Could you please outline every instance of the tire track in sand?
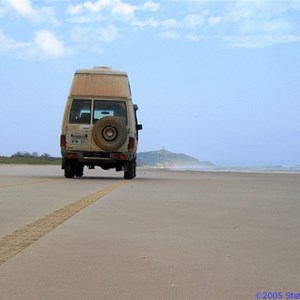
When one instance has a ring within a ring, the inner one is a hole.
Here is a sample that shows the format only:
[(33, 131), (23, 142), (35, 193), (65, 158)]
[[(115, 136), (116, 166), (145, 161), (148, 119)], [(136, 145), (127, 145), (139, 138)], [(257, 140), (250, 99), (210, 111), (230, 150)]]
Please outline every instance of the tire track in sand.
[(0, 239), (0, 266), (4, 263), (15, 256), (33, 243), (41, 238), (61, 224), (82, 210), (123, 185), (127, 182), (123, 180), (87, 196), (56, 211), (44, 217), (39, 219), (32, 223), (27, 225), (22, 228), (17, 230), (12, 233), (5, 236)]

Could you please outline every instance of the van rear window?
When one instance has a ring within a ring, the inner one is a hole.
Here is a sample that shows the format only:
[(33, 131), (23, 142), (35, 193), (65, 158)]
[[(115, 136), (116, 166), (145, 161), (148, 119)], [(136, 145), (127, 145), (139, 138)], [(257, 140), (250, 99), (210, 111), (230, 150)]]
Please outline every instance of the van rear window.
[(91, 116), (91, 100), (87, 99), (73, 99), (72, 104), (69, 120), (70, 123), (77, 124), (90, 124)]
[(125, 101), (120, 101), (100, 100), (94, 100), (94, 102), (93, 123), (97, 122), (99, 119), (110, 116), (119, 118), (119, 119), (125, 126), (127, 123), (127, 116), (126, 105)]

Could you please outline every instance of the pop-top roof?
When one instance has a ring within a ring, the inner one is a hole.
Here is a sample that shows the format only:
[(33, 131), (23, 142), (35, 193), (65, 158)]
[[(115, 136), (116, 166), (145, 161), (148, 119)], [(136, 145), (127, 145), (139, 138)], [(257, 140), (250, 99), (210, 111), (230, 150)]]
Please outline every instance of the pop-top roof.
[(131, 99), (131, 95), (128, 77), (126, 72), (116, 71), (106, 67), (96, 67), (92, 69), (86, 69), (78, 70), (75, 72), (69, 96), (74, 97), (86, 96), (91, 97), (120, 97), (124, 98)]
[(103, 74), (120, 75), (127, 75), (127, 73), (122, 71), (113, 70), (111, 67), (107, 67), (101, 66), (99, 67), (97, 66), (91, 69), (80, 69), (76, 70), (75, 74)]

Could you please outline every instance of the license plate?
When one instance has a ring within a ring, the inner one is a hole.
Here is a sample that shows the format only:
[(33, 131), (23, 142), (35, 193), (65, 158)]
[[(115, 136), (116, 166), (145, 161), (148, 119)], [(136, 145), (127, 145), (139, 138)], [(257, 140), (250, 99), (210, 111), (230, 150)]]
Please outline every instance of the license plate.
[(87, 139), (72, 139), (71, 142), (73, 144), (82, 145), (87, 143)]
[(85, 133), (72, 133), (71, 136), (71, 144), (76, 145), (82, 145), (87, 144), (87, 134)]

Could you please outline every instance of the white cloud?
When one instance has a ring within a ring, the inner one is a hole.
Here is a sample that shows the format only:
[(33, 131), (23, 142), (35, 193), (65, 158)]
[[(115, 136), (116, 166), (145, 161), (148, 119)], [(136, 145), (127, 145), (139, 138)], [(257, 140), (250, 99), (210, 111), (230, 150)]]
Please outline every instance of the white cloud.
[(176, 32), (172, 31), (165, 31), (160, 33), (157, 35), (160, 37), (171, 39), (174, 40), (176, 40), (180, 39), (180, 34)]
[(228, 46), (228, 47), (235, 48), (262, 48), (267, 47), (272, 45), (289, 43), (294, 42), (298, 42), (300, 41), (300, 37), (295, 35), (289, 34), (281, 35), (283, 34), (274, 35), (270, 35), (260, 34), (262, 35), (241, 36), (237, 36), (225, 37), (224, 39)]
[(84, 45), (85, 49), (90, 47), (92, 48), (100, 46), (99, 45), (99, 44), (108, 43), (112, 42), (117, 39), (118, 35), (118, 29), (114, 25), (110, 24), (106, 26), (90, 27), (77, 27), (73, 29), (71, 36), (72, 40), (80, 43)]
[(265, 20), (276, 15), (281, 14), (288, 9), (288, 4), (283, 1), (264, 1), (237, 1), (230, 3), (227, 7), (226, 13), (228, 18), (230, 18), (233, 22), (237, 22), (249, 19)]
[(180, 28), (181, 26), (180, 22), (176, 21), (178, 20), (173, 19), (169, 18), (171, 19), (167, 19), (163, 21), (160, 23), (163, 28), (165, 29), (176, 28)]
[(123, 2), (120, 0), (99, 0), (95, 2), (87, 1), (83, 3), (79, 4), (75, 4), (69, 5), (67, 9), (67, 13), (72, 16), (87, 15), (103, 12), (108, 16), (111, 15), (122, 17), (126, 20), (134, 18), (134, 13), (137, 8), (138, 7), (131, 4)]
[(119, 0), (98, 0), (94, 2), (90, 1), (86, 1), (82, 3), (72, 4), (67, 7), (67, 14), (71, 16), (73, 22), (78, 23), (89, 23), (97, 21), (101, 21), (105, 20), (111, 22), (113, 18), (117, 22), (123, 21), (128, 22), (132, 22), (136, 25), (141, 25), (138, 27), (144, 27), (143, 22), (136, 19), (135, 13), (138, 11), (145, 12), (147, 11), (152, 12), (159, 10), (160, 4), (152, 1), (148, 1), (142, 4), (135, 5), (125, 1)]
[(117, 39), (118, 35), (118, 29), (114, 25), (110, 24), (106, 27), (101, 27), (97, 29), (96, 28), (96, 33), (100, 41), (104, 41), (104, 42), (108, 43), (112, 42)]
[(291, 0), (291, 7), (295, 9), (300, 10), (300, 0)]
[(156, 28), (160, 28), (164, 31), (168, 32), (170, 30), (178, 29), (182, 27), (182, 24), (178, 21), (172, 18), (167, 19), (160, 21), (153, 17), (148, 18), (150, 19), (143, 20), (145, 21), (134, 20), (131, 22), (130, 23), (131, 26), (141, 28), (146, 28), (148, 27), (156, 29)]
[(39, 23), (46, 23), (50, 22), (51, 24), (56, 26), (60, 24), (56, 16), (54, 8), (48, 7), (42, 7), (41, 9), (37, 10), (36, 9), (35, 21)]
[(268, 32), (276, 34), (277, 32), (277, 34), (281, 32), (288, 32), (291, 28), (291, 27), (290, 23), (283, 19), (278, 19), (276, 20), (271, 20), (266, 22), (262, 22), (261, 26), (261, 30), (265, 32)]
[(34, 40), (35, 48), (33, 52), (36, 55), (40, 58), (45, 59), (55, 59), (59, 58), (64, 55), (67, 51), (62, 41), (57, 38), (53, 32), (46, 30), (41, 30), (37, 32), (36, 32)]
[[(186, 37), (193, 42), (202, 39), (204, 33), (206, 34), (211, 30), (217, 31), (223, 25), (222, 31), (224, 35), (240, 37), (253, 36), (264, 36), (267, 32), (278, 30), (284, 26), (284, 22), (276, 22), (271, 18), (283, 10), (282, 5), (275, 5), (271, 10), (269, 1), (240, 1), (242, 0), (231, 1), (207, 2), (201, 6), (201, 11), (188, 14), (180, 20), (173, 15), (170, 17), (164, 15), (164, 18), (157, 19), (157, 14), (144, 19), (142, 12), (157, 12), (163, 4), (152, 1), (147, 1), (140, 4), (123, 0), (100, 0), (92, 1), (88, 0), (81, 3), (72, 4), (68, 6), (67, 12), (71, 17), (73, 22), (85, 24), (92, 23), (99, 23), (103, 25), (101, 32), (97, 24), (97, 33), (88, 26), (86, 29), (86, 37), (82, 38), (87, 41), (87, 37), (93, 38), (89, 32), (94, 32), (93, 37), (98, 36), (97, 40), (107, 42), (112, 41), (118, 37), (118, 26), (128, 26), (129, 30), (131, 26), (143, 29), (147, 28), (162, 31), (158, 35), (164, 37), (171, 39), (178, 39), (181, 37)], [(73, 33), (73, 37), (79, 34), (78, 27)], [(215, 10), (216, 3), (218, 3), (218, 11)], [(109, 29), (105, 23), (111, 24)], [(209, 6), (212, 2), (215, 6)], [(153, 35), (157, 35), (154, 31)], [(85, 27), (88, 25), (81, 25)]]
[(29, 43), (23, 42), (19, 42), (11, 38), (6, 35), (0, 30), (0, 52), (6, 52), (22, 51), (25, 49), (27, 49), (29, 45)]
[(128, 3), (125, 3), (121, 1), (117, 0), (112, 1), (113, 6), (112, 10), (112, 14), (118, 16), (125, 19), (126, 20), (130, 20), (134, 18), (134, 13), (137, 8), (137, 7)]
[[(282, 42), (291, 42), (297, 39), (297, 31), (291, 21), (284, 17), (287, 11), (292, 9), (296, 10), (300, 3), (300, 0), (274, 1), (256, 0), (233, 0), (191, 1), (187, 1), (188, 5), (180, 1), (175, 1), (174, 6), (184, 8), (180, 12), (172, 10), (171, 14), (168, 15), (166, 2), (117, 0), (88, 0), (81, 3), (73, 4), (68, 6), (68, 14), (72, 16), (72, 22), (79, 22), (90, 23), (94, 22), (109, 23), (117, 27), (121, 24), (129, 30), (131, 26), (142, 30), (146, 29), (153, 31), (153, 35), (173, 39), (185, 38), (191, 41), (197, 41), (202, 40), (204, 36), (219, 37), (229, 45), (243, 47), (264, 47)], [(188, 11), (193, 12), (180, 19), (188, 6)]]
[(105, 0), (101, 0), (94, 3), (90, 1), (87, 1), (81, 4), (74, 4), (69, 5), (67, 9), (67, 13), (71, 15), (79, 15), (86, 12), (90, 12), (91, 13), (100, 11), (108, 6), (109, 6), (110, 1)]
[(15, 55), (18, 57), (34, 59), (57, 59), (69, 53), (69, 49), (66, 48), (63, 44), (51, 31), (45, 30), (41, 30), (36, 32), (33, 41), (21, 42), (9, 37), (0, 30), (0, 52)]
[(204, 36), (202, 35), (193, 34), (189, 34), (185, 37), (189, 40), (195, 42), (197, 42), (204, 39)]
[[(219, 1), (175, 1), (172, 5), (165, 1), (146, 0), (142, 1), (122, 0), (87, 0), (67, 1), (47, 0), (43, 1), (21, 0), (2, 0), (0, 7), (0, 14), (5, 18), (12, 12), (32, 21), (35, 27), (30, 27), (36, 30), (39, 24), (47, 22), (57, 26), (61, 24), (56, 17), (56, 11), (64, 6), (68, 19), (66, 23), (63, 19), (66, 15), (60, 15), (62, 23), (65, 22), (61, 30), (67, 30), (71, 33), (70, 40), (76, 42), (81, 49), (92, 49), (96, 51), (105, 44), (113, 42), (118, 39), (123, 32), (130, 33), (134, 27), (135, 33), (147, 31), (149, 35), (175, 40), (184, 39), (195, 42), (208, 38), (219, 38), (231, 47), (244, 47), (248, 48), (265, 47), (274, 44), (293, 42), (298, 41), (298, 18), (300, 6), (300, 0), (272, 1), (259, 0), (255, 1), (241, 0)], [(56, 36), (52, 31), (41, 30), (36, 32), (35, 37), (32, 41), (19, 42), (16, 30), (10, 38), (2, 32), (0, 37), (2, 42), (0, 46), (0, 51), (4, 52), (9, 48), (16, 53), (18, 49), (25, 49), (23, 55), (42, 58), (56, 58), (60, 57), (68, 52), (61, 39)], [(52, 7), (42, 6), (46, 3), (52, 3)]]
[(49, 22), (54, 25), (58, 25), (59, 23), (55, 15), (55, 10), (51, 7), (46, 7), (34, 8), (29, 0), (4, 0), (9, 6), (9, 8), (12, 8), (14, 12), (36, 23), (44, 23)]
[[(237, 26), (235, 31), (237, 35), (245, 36), (260, 35), (265, 35), (269, 34), (270, 35), (287, 34), (293, 32), (292, 24), (286, 20), (282, 19), (260, 20), (252, 19), (248, 19), (250, 20), (245, 20), (242, 22)], [(232, 31), (234, 32), (234, 27)]]
[(213, 16), (208, 19), (208, 24), (211, 25), (216, 25), (221, 23), (223, 19), (221, 16)]
[(202, 14), (190, 14), (186, 16), (183, 21), (186, 27), (190, 29), (193, 29), (199, 26), (199, 25), (203, 25), (205, 22), (205, 20)]
[(155, 2), (149, 1), (145, 2), (142, 6), (142, 10), (151, 11), (155, 11), (159, 10), (160, 6), (160, 4)]
[(118, 28), (111, 24), (110, 24), (106, 27), (101, 27), (95, 30), (96, 32), (96, 37), (101, 41), (103, 41), (107, 43), (110, 43), (117, 39), (117, 38), (119, 34)]
[(150, 18), (144, 21), (140, 21), (136, 20), (131, 22), (131, 25), (135, 27), (138, 27), (143, 28), (148, 27), (157, 28), (160, 24), (158, 20), (153, 17), (150, 17)]
[(12, 8), (18, 13), (25, 16), (29, 16), (29, 17), (33, 15), (34, 13), (34, 12), (33, 8), (29, 0), (4, 0), (8, 3), (9, 3)]
[(147, 11), (156, 11), (160, 8), (160, 4), (152, 1), (148, 1), (142, 4), (136, 5), (131, 4), (127, 2), (120, 0), (98, 0), (94, 2), (90, 1), (86, 1), (82, 3), (69, 5), (67, 9), (67, 13), (71, 15), (76, 15), (93, 13), (97, 13), (102, 11), (106, 9), (112, 14), (118, 14), (122, 16), (126, 19), (134, 17), (134, 12), (138, 10)]
[(292, 19), (288, 18), (287, 12), (291, 7), (291, 1), (236, 1), (236, 2), (227, 7), (226, 15), (224, 12), (222, 23), (225, 22), (228, 29), (224, 39), (229, 47), (260, 48), (278, 44), (295, 42), (299, 40), (297, 33), (298, 32), (296, 24)]

